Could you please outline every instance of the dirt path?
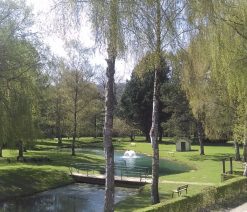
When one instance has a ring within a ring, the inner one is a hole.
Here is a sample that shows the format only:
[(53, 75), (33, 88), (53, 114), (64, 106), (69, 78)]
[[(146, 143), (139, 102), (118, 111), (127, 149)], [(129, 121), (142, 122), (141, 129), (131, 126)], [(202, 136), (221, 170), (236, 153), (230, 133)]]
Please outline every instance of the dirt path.
[(210, 183), (196, 182), (191, 182), (179, 181), (175, 181), (163, 180), (159, 182), (161, 183), (165, 183), (178, 184), (182, 184), (197, 185), (202, 185), (213, 186), (216, 184), (214, 183)]

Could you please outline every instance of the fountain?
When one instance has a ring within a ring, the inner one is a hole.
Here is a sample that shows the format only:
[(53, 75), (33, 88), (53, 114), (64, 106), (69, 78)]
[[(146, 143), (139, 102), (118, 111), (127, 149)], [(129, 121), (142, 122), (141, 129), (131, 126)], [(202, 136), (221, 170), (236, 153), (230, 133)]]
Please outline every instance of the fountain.
[(131, 150), (126, 150), (128, 151), (125, 151), (123, 158), (136, 158), (137, 157), (135, 151)]

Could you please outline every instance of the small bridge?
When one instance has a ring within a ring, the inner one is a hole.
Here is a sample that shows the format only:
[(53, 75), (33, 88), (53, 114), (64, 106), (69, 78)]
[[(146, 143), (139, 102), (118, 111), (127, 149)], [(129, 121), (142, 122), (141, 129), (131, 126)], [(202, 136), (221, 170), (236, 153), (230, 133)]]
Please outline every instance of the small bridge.
[[(120, 165), (116, 164), (115, 167), (115, 184), (118, 186), (141, 186), (151, 182), (151, 177), (149, 174), (149, 168), (147, 167), (137, 167), (139, 166), (131, 167), (127, 167), (124, 163), (123, 165), (119, 164)], [(94, 164), (76, 163), (71, 165), (69, 168), (70, 174), (76, 182), (95, 184), (104, 185), (105, 183), (105, 167), (104, 165)]]

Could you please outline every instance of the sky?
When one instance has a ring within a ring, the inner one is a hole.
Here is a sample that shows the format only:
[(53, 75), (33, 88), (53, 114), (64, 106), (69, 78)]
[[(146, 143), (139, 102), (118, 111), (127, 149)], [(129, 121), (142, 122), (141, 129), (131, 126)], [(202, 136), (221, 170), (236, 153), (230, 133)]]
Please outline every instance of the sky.
[[(58, 56), (62, 57), (66, 57), (66, 52), (64, 48), (64, 41), (60, 38), (55, 33), (51, 33), (52, 30), (47, 30), (52, 24), (52, 20), (49, 16), (49, 12), (52, 4), (52, 0), (26, 0), (27, 4), (33, 8), (33, 12), (35, 17), (34, 31), (37, 31), (42, 34), (44, 38), (44, 42), (48, 45), (53, 53)], [(133, 68), (133, 61), (129, 62), (122, 60), (116, 60), (116, 77), (118, 81), (124, 81), (130, 78), (131, 72)], [(90, 24), (85, 24), (80, 31), (81, 32), (79, 36), (81, 41), (86, 48), (94, 47), (94, 41), (93, 37), (91, 33)], [(104, 68), (106, 68), (105, 53), (100, 50), (96, 48), (94, 56), (90, 59), (91, 65), (100, 65)], [(70, 35), (73, 36), (73, 34)]]

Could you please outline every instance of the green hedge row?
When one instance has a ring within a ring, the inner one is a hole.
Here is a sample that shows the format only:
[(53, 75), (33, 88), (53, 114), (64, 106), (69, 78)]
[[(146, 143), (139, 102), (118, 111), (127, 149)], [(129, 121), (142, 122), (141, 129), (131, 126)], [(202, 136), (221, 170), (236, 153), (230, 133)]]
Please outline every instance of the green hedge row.
[(177, 212), (186, 211), (195, 212), (221, 202), (232, 198), (239, 194), (247, 191), (247, 177), (239, 177), (237, 178), (231, 179), (223, 183), (218, 186), (211, 186), (204, 189), (199, 193), (194, 194), (190, 196), (176, 198), (145, 208), (137, 210), (135, 211), (144, 212), (149, 212), (153, 211), (158, 212)]

